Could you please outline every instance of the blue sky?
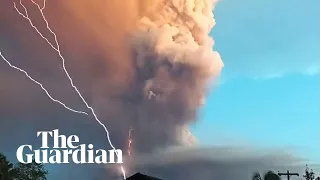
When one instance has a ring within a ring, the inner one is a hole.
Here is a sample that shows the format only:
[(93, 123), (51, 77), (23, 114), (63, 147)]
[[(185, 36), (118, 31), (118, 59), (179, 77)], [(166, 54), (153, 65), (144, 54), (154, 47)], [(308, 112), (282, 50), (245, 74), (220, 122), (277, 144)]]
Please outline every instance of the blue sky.
[(217, 24), (212, 33), (216, 43), (216, 48), (220, 53), (225, 65), (221, 78), (220, 85), (212, 91), (202, 111), (200, 121), (191, 128), (202, 144), (251, 145), (273, 147), (293, 148), (299, 153), (320, 163), (320, 150), (319, 81), (319, 50), (320, 14), (319, 10), (320, 1), (316, 0), (299, 1), (295, 0), (221, 0), (217, 5), (215, 13)]

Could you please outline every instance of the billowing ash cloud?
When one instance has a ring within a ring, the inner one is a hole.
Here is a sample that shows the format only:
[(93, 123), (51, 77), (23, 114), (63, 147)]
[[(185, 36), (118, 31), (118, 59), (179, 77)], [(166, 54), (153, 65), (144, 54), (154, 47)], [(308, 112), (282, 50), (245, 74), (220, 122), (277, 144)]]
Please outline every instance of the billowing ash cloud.
[[(166, 1), (154, 1), (151, 5), (145, 1), (137, 1), (135, 7), (140, 7), (139, 14), (135, 23), (128, 31), (127, 38), (125, 42), (129, 43), (128, 48), (130, 52), (132, 80), (125, 82), (129, 84), (118, 100), (120, 104), (117, 113), (113, 118), (117, 121), (122, 121), (126, 124), (134, 128), (134, 151), (150, 151), (156, 148), (182, 144), (185, 142), (181, 135), (184, 131), (188, 131), (185, 127), (190, 122), (195, 120), (197, 109), (204, 103), (205, 91), (208, 86), (210, 80), (218, 76), (223, 65), (218, 53), (213, 50), (213, 41), (209, 36), (209, 32), (215, 23), (212, 12), (214, 3), (210, 0), (195, 1), (191, 0), (168, 0)], [(104, 102), (109, 104), (108, 100), (101, 100), (102, 94), (98, 101), (101, 102), (97, 107), (101, 108), (105, 107)], [(106, 13), (107, 18), (113, 18)], [(132, 18), (130, 13), (128, 18)]]
[[(147, 15), (141, 18), (138, 23), (138, 29), (133, 32), (132, 44), (133, 58), (136, 66), (135, 81), (133, 84), (133, 88), (138, 90), (133, 94), (135, 100), (141, 101), (134, 105), (139, 107), (138, 118), (139, 124), (149, 124), (150, 120), (154, 127), (150, 129), (144, 134), (153, 134), (159, 137), (165, 137), (164, 142), (156, 141), (156, 145), (164, 145), (181, 143), (176, 133), (182, 130), (181, 127), (196, 119), (196, 112), (198, 107), (204, 103), (205, 90), (211, 77), (215, 77), (219, 74), (222, 67), (222, 63), (219, 54), (212, 50), (213, 41), (208, 35), (210, 30), (214, 24), (212, 12), (212, 2), (207, 0), (201, 1), (176, 1), (159, 1), (154, 10), (148, 11)], [(144, 132), (148, 126), (136, 126), (138, 132)], [(137, 138), (138, 145), (149, 143)], [(156, 139), (163, 139), (154, 137)]]
[[(100, 118), (104, 120), (111, 131), (112, 137), (122, 139), (119, 147), (124, 147), (129, 128), (133, 127), (133, 147), (135, 152), (149, 152), (157, 148), (162, 148), (171, 145), (179, 145), (192, 144), (194, 140), (187, 127), (189, 123), (196, 120), (197, 110), (205, 101), (206, 90), (209, 86), (219, 75), (223, 65), (218, 53), (213, 50), (213, 39), (208, 35), (215, 23), (213, 12), (214, 2), (210, 0), (158, 0), (154, 1), (134, 0), (129, 2), (122, 0), (111, 0), (103, 3), (82, 3), (71, 1), (64, 2), (60, 4), (67, 12), (71, 13), (76, 20), (82, 24), (87, 34), (91, 34), (95, 42), (95, 45), (102, 57), (101, 63), (98, 67), (91, 58), (89, 63), (93, 66), (93, 70), (104, 68), (101, 73), (92, 78), (92, 92), (93, 104), (98, 113)], [(71, 39), (66, 32), (61, 32), (63, 37)], [(68, 47), (72, 49), (72, 43)]]

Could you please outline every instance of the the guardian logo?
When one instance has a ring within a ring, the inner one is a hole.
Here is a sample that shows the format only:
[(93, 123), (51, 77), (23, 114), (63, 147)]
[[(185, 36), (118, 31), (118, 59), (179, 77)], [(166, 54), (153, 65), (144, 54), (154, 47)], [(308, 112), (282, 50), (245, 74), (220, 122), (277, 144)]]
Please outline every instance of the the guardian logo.
[[(34, 150), (31, 145), (23, 145), (18, 148), (16, 154), (17, 160), (22, 163), (31, 163), (34, 159), (36, 163), (41, 163), (45, 164), (48, 163), (53, 164), (68, 163), (73, 162), (77, 164), (92, 163), (102, 164), (110, 163), (122, 163), (122, 152), (120, 149), (112, 150), (107, 151), (102, 149), (94, 150), (94, 146), (91, 144), (88, 145), (84, 144), (79, 144), (79, 137), (75, 135), (72, 135), (68, 137), (64, 135), (59, 135), (59, 130), (58, 129), (51, 131), (41, 131), (37, 132), (37, 137), (41, 136), (42, 143), (40, 149)], [(48, 147), (48, 141), (49, 135), (53, 140), (53, 147)], [(117, 157), (117, 161), (115, 162), (115, 157)]]

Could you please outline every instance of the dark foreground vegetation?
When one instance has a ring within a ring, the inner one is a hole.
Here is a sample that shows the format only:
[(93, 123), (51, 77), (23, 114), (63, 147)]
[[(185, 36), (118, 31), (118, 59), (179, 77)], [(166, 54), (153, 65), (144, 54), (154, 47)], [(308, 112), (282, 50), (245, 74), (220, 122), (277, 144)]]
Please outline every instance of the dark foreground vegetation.
[(261, 176), (259, 172), (255, 172), (252, 177), (252, 180), (273, 180), (288, 179), (286, 180), (294, 179), (298, 179), (296, 178), (303, 180), (320, 180), (320, 176), (318, 176), (316, 177), (315, 171), (314, 173), (312, 169), (310, 169), (306, 164), (306, 168), (304, 174), (303, 176), (302, 174), (302, 178), (298, 178), (300, 177), (300, 174), (296, 173), (291, 173), (288, 171), (284, 173), (275, 173), (272, 171), (270, 171), (264, 174), (263, 177)]
[[(295, 176), (299, 177), (300, 175), (297, 173), (291, 173), (288, 171), (285, 173), (274, 173), (273, 171), (269, 171), (263, 175), (263, 179), (259, 172), (255, 172), (252, 177), (252, 180), (281, 180), (281, 177), (279, 176), (286, 176), (282, 179), (285, 179), (290, 180), (291, 176)], [(307, 165), (306, 167), (305, 174), (301, 177), (304, 177), (299, 179), (304, 180), (320, 180), (320, 176), (319, 175), (316, 179), (315, 174), (312, 169), (309, 169)], [(127, 180), (162, 180), (160, 179), (144, 175), (140, 173), (138, 173), (128, 178)]]
[(10, 163), (5, 156), (1, 153), (0, 154), (0, 180), (46, 180), (47, 178), (48, 173), (44, 168), (42, 164), (38, 164), (35, 162), (33, 162), (29, 164), (18, 163), (14, 164)]

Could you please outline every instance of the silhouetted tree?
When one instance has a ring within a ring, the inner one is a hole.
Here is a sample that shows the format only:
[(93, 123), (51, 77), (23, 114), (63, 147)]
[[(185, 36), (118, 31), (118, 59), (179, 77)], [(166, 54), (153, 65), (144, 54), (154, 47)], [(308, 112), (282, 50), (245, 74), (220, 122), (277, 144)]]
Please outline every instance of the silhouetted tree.
[[(278, 175), (271, 171), (268, 171), (264, 176), (263, 180), (279, 180), (281, 179)], [(259, 172), (255, 172), (252, 177), (252, 180), (262, 180), (261, 176)]]
[(0, 180), (13, 180), (13, 166), (1, 152), (0, 155)]
[(308, 165), (306, 165), (305, 175), (303, 177), (307, 180), (315, 180), (315, 175), (312, 169), (309, 169)]
[(47, 180), (48, 171), (45, 170), (42, 164), (40, 164), (36, 163), (33, 159), (33, 162), (28, 164), (18, 163), (17, 164), (15, 167), (16, 172), (17, 176), (16, 175), (16, 180)]
[(281, 179), (278, 174), (275, 173), (271, 171), (268, 171), (264, 176), (264, 180), (280, 180)]
[(47, 178), (48, 173), (44, 168), (42, 164), (39, 164), (34, 161), (33, 162), (28, 164), (18, 163), (15, 166), (7, 160), (7, 159), (1, 152), (0, 154), (0, 180), (46, 180)]
[(262, 180), (261, 177), (260, 173), (259, 172), (255, 172), (252, 177), (252, 180)]

